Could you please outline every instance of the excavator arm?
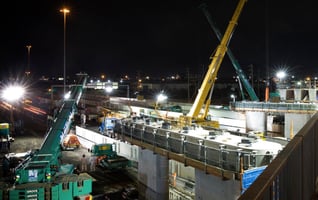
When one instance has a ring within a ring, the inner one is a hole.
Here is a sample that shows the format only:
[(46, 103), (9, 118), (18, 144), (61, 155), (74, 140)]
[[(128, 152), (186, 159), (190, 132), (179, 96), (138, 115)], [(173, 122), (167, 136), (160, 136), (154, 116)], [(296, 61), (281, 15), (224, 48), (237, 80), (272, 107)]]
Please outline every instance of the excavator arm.
[(215, 83), (217, 76), (218, 71), (223, 60), (224, 56), (227, 51), (228, 44), (231, 38), (238, 21), (238, 19), (245, 4), (248, 0), (240, 0), (231, 19), (223, 37), (216, 51), (208, 68), (208, 70), (202, 83), (195, 100), (189, 112), (186, 116), (181, 116), (180, 119), (181, 124), (190, 125), (193, 121), (200, 122), (205, 121), (206, 115), (207, 117), (207, 112), (200, 115), (201, 110), (205, 104), (206, 111), (210, 104), (210, 98), (207, 98), (209, 93), (213, 87)]

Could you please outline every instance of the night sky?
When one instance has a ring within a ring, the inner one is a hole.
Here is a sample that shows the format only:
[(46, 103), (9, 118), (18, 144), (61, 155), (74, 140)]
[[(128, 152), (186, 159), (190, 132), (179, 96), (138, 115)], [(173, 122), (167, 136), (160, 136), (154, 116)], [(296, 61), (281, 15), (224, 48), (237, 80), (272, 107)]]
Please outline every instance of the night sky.
[[(66, 34), (66, 67), (68, 75), (83, 71), (94, 77), (104, 73), (108, 77), (116, 77), (127, 74), (131, 76), (142, 75), (165, 75), (186, 74), (187, 69), (192, 73), (203, 74), (210, 62), (209, 58), (219, 43), (215, 35), (198, 6), (202, 1), (189, 0), (143, 1), (96, 0), (92, 1), (77, 0), (67, 1), (56, 0), (52, 1), (34, 0), (23, 1), (19, 0), (11, 0), (1, 7), (5, 12), (1, 12), (1, 52), (0, 67), (1, 77), (5, 78), (9, 74), (22, 74), (29, 63), (26, 45), (32, 45), (30, 56), (30, 63), (31, 71), (34, 76), (63, 76), (63, 14), (58, 11), (65, 5), (72, 11), (67, 17)], [(318, 76), (318, 26), (315, 0), (305, 0), (301, 1), (291, 0), (270, 1), (262, 0), (249, 0), (246, 4), (239, 19), (239, 22), (230, 43), (231, 50), (245, 72), (248, 73), (248, 66), (253, 64), (255, 75), (265, 76), (268, 68), (270, 73), (282, 67), (289, 70), (289, 73), (298, 76)], [(210, 12), (219, 29), (223, 34), (227, 26), (237, 4), (239, 0), (206, 0)], [(226, 55), (219, 72), (219, 77), (231, 77), (236, 73)]]

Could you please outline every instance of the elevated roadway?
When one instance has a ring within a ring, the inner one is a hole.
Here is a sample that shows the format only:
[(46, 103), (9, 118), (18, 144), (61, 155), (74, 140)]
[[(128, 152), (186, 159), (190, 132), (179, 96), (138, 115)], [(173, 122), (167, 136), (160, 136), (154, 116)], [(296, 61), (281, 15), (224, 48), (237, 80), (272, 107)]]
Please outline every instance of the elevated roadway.
[[(184, 140), (182, 145), (182, 138), (178, 138), (177, 145), (172, 140), (177, 138), (171, 137), (171, 131), (166, 131), (160, 132), (158, 128), (149, 129), (144, 127), (148, 124), (145, 123), (143, 126), (136, 125), (128, 126), (122, 124), (121, 128), (117, 129), (117, 133), (120, 136), (121, 140), (140, 147), (142, 149), (148, 149), (155, 153), (154, 155), (158, 155), (175, 160), (187, 166), (192, 166), (205, 173), (228, 179), (234, 178), (239, 180), (239, 170), (235, 171), (236, 167), (229, 169), (225, 166), (237, 166), (238, 162), (228, 165), (219, 164), (223, 162), (222, 151), (218, 149), (216, 165), (210, 165), (214, 160), (204, 156), (211, 154), (208, 146), (205, 145), (207, 141), (193, 140), (196, 142), (189, 142), (189, 140)], [(257, 113), (284, 113), (286, 119), (293, 121), (296, 125), (298, 117), (303, 119), (306, 115), (304, 122), (300, 123), (298, 129), (293, 130), (295, 135), (312, 116), (316, 113), (317, 107), (314, 103), (299, 103), (301, 102), (289, 103), (284, 102), (280, 103), (268, 102), (261, 103), (255, 102), (234, 102), (236, 103), (231, 103), (229, 109), (224, 109), (224, 113), (232, 112), (237, 113), (241, 116), (248, 112)], [(142, 105), (140, 109), (142, 110), (152, 109), (153, 101), (139, 101), (134, 99), (120, 98), (111, 98), (102, 105), (109, 109), (114, 110), (123, 110), (130, 112), (132, 107), (136, 105)], [(186, 113), (187, 108), (191, 106), (190, 104), (176, 103), (181, 106)], [(229, 155), (231, 156), (225, 158), (232, 162), (233, 160), (238, 161), (227, 152), (225, 155)], [(219, 107), (211, 106), (212, 109), (220, 109)], [(289, 126), (292, 123), (288, 122), (284, 122)], [(199, 179), (205, 179), (201, 175)], [(153, 112), (154, 115), (159, 114)], [(238, 151), (233, 154), (238, 154)], [(249, 120), (245, 118), (242, 120)]]

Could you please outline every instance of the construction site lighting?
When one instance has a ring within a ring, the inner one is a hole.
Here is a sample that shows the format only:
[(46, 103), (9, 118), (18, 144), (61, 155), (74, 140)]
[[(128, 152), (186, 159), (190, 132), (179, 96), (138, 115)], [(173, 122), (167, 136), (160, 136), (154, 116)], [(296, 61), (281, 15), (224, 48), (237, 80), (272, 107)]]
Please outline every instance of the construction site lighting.
[(69, 99), (71, 95), (71, 92), (70, 91), (68, 92), (64, 95), (64, 99)]
[(236, 96), (233, 94), (230, 95), (231, 99), (233, 99), (233, 102), (235, 102), (235, 100)]
[(158, 93), (157, 100), (159, 102), (161, 102), (167, 99), (167, 96), (162, 93), (160, 93), (159, 95)]
[(2, 94), (2, 98), (6, 100), (11, 102), (16, 101), (21, 98), (22, 98), (25, 92), (25, 90), (22, 86), (16, 85), (11, 85), (13, 86), (9, 86), (3, 90)]
[(112, 86), (107, 86), (105, 89), (105, 90), (107, 93), (111, 93), (113, 89)]
[(277, 78), (282, 79), (286, 77), (286, 72), (284, 71), (278, 71), (276, 74)]

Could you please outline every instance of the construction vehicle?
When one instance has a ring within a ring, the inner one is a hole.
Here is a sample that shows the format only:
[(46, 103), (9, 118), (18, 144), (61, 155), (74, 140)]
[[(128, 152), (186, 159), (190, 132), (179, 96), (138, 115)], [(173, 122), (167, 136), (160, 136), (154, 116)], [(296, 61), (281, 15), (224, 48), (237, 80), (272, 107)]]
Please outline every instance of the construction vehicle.
[[(228, 48), (226, 52), (231, 61), (239, 78), (239, 81), (242, 99), (245, 100), (245, 96), (243, 90), (241, 86), (241, 81), (249, 96), (251, 101), (259, 101), (259, 99), (256, 94), (253, 88), (250, 84), (247, 78), (238, 61), (234, 56), (230, 48)], [(208, 10), (207, 4), (205, 3), (201, 3), (199, 6), (199, 7), (202, 11), (206, 17), (209, 24), (219, 40), (221, 41), (222, 35), (221, 33), (212, 19), (212, 18)]]
[(172, 105), (174, 106), (161, 107), (160, 110), (169, 111), (173, 112), (177, 112), (182, 113), (182, 107), (178, 105)]
[(106, 135), (112, 138), (116, 137), (115, 136), (114, 131), (113, 133), (113, 129), (115, 125), (115, 121), (121, 118), (111, 117), (104, 117), (100, 120), (102, 121), (101, 124), (98, 129), (101, 134)]
[(70, 132), (70, 133), (66, 135), (64, 139), (62, 141), (61, 146), (62, 150), (73, 150), (78, 149), (81, 145), (79, 140), (76, 134), (72, 132)]
[(60, 108), (58, 113), (46, 135), (41, 147), (28, 156), (19, 164), (15, 167), (13, 176), (14, 178), (14, 183), (7, 183), (7, 187), (3, 188), (0, 188), (0, 194), (2, 199), (19, 199), (58, 200), (62, 199), (69, 200), (77, 198), (81, 199), (86, 198), (91, 198), (92, 186), (92, 178), (84, 174), (73, 174), (74, 166), (71, 164), (61, 164), (61, 142), (69, 131), (72, 123), (74, 114), (77, 112), (77, 105), (81, 96), (83, 88), (86, 83), (86, 74), (80, 74), (80, 84), (71, 86), (70, 98), (64, 100)]
[[(180, 126), (190, 126), (194, 122), (201, 125), (206, 126), (210, 126), (218, 128), (218, 123), (214, 121), (209, 121), (206, 119), (208, 114), (210, 103), (211, 105), (211, 100), (213, 89), (217, 76), (218, 71), (223, 60), (225, 53), (227, 52), (228, 44), (230, 40), (238, 21), (238, 19), (245, 4), (247, 0), (240, 0), (233, 15), (222, 39), (215, 53), (212, 58), (212, 60), (208, 68), (208, 70), (204, 78), (195, 100), (188, 114), (183, 116), (180, 116), (179, 121)], [(204, 105), (204, 109), (203, 114), (201, 111)]]
[(91, 149), (92, 151), (92, 155), (97, 157), (97, 162), (96, 164), (104, 169), (112, 170), (125, 168), (126, 167), (130, 165), (130, 161), (126, 158), (122, 156), (119, 156), (115, 150), (116, 148), (115, 144), (105, 143), (101, 144), (97, 144), (93, 145)]
[(6, 153), (7, 152), (10, 150), (10, 146), (11, 142), (14, 142), (14, 138), (13, 138), (10, 136), (9, 123), (0, 123), (0, 152)]

